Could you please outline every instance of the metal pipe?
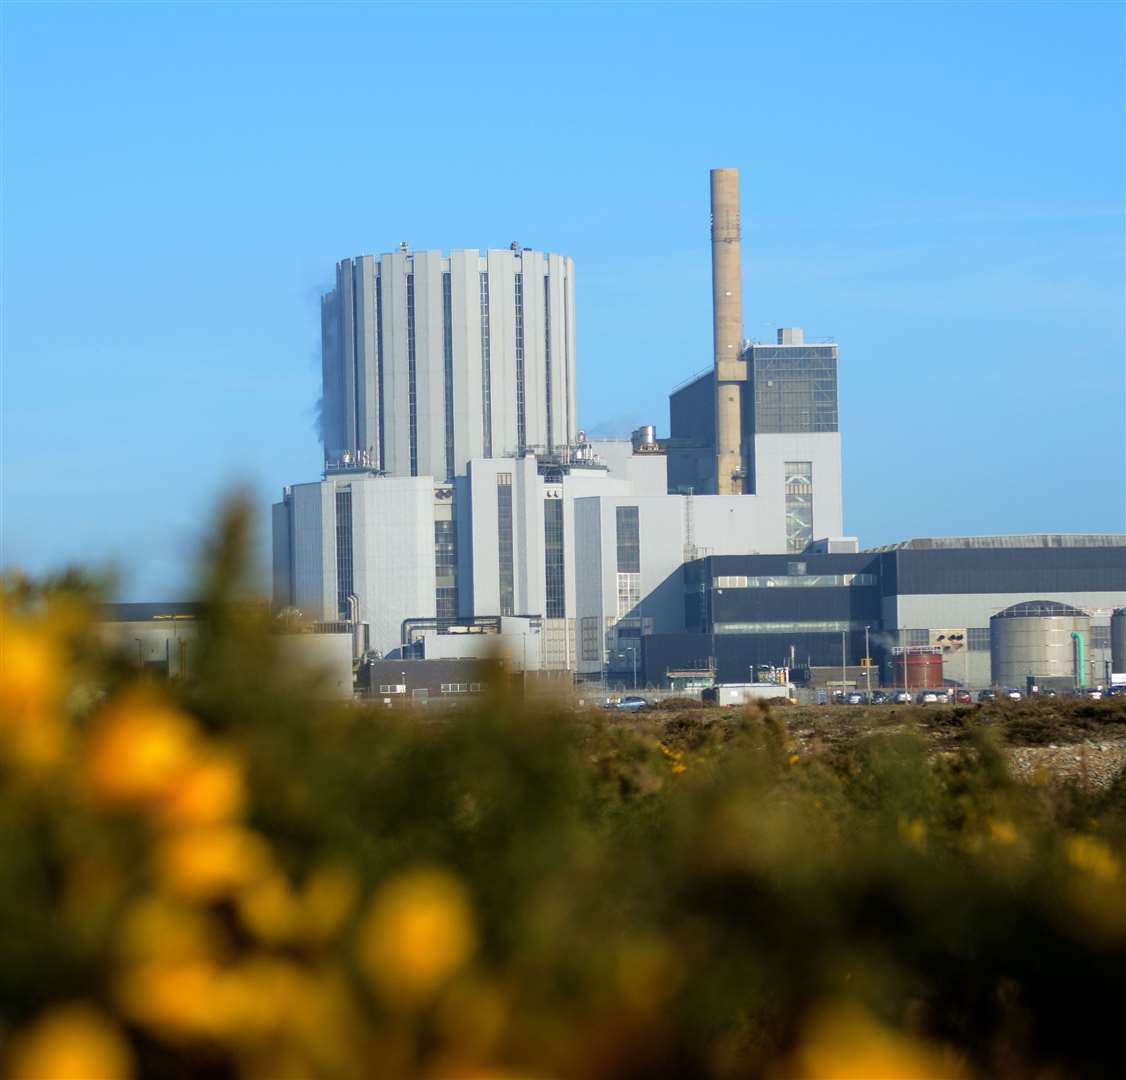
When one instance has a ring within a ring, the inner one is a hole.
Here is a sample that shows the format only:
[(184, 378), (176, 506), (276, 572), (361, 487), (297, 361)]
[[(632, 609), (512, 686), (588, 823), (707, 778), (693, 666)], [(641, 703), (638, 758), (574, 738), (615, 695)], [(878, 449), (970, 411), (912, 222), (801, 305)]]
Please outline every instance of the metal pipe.
[(742, 326), (740, 258), (739, 178), (737, 168), (711, 169), (712, 255), (714, 355), (716, 403), (716, 490), (718, 494), (743, 494), (744, 488), (741, 420), (742, 412), (742, 387), (747, 381), (746, 363), (742, 358)]

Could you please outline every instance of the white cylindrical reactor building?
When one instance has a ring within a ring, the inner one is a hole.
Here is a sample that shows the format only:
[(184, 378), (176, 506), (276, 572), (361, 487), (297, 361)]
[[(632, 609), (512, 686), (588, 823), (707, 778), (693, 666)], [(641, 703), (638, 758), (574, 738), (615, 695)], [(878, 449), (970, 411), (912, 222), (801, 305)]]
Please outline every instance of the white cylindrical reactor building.
[(507, 250), (472, 250), (400, 252), (342, 260), (338, 265), (336, 287), (322, 299), (322, 376), (321, 431), (326, 463), (366, 465), (392, 475), (428, 475), (447, 480), (463, 474), (472, 458), (509, 456), (529, 450), (553, 452), (576, 442), (574, 268), (571, 258), (514, 247)]

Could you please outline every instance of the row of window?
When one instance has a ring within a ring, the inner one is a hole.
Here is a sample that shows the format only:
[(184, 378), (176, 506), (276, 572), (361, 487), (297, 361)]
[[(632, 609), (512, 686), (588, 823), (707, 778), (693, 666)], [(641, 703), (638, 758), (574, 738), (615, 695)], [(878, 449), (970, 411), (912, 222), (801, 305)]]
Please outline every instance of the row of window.
[(501, 616), (510, 616), (514, 614), (514, 575), (512, 472), (499, 472), (497, 476), (498, 552), (499, 600)]
[(712, 630), (717, 634), (785, 634), (847, 632), (863, 631), (866, 625), (863, 621), (849, 620), (825, 620), (827, 621), (778, 622), (716, 622)]
[(552, 387), (551, 319), (550, 286), (550, 278), (544, 277), (544, 345), (546, 388), (546, 401), (547, 445), (549, 452), (554, 448), (554, 437), (552, 407), (553, 402)]
[(491, 376), (489, 277), (488, 272), (480, 272), (480, 314), (481, 332), (483, 432), (484, 456), (492, 457)]
[(408, 357), (408, 397), (409, 419), (409, 453), (410, 475), (418, 476), (417, 413), (416, 345), (415, 322), (415, 304), (414, 275), (407, 275), (407, 335)]
[(878, 580), (877, 575), (865, 573), (850, 573), (831, 575), (767, 575), (763, 576), (733, 575), (717, 576), (713, 578), (713, 588), (762, 588), (785, 587), (848, 587), (875, 586)]
[(338, 614), (341, 619), (349, 619), (349, 609), (348, 598), (354, 591), (353, 566), (352, 497), (351, 488), (338, 488), (335, 493), (336, 520), (335, 524), (336, 538), (337, 588)]
[(454, 476), (454, 411), (453, 388), (453, 340), (452, 317), (452, 294), (451, 273), (443, 273), (443, 310), (444, 330), (443, 345), (444, 377), (445, 434), (446, 479), (452, 481)]
[(515, 325), (514, 347), (515, 351), (517, 423), (517, 448), (522, 453), (526, 446), (525, 382), (524, 373), (524, 318), (523, 273), (516, 273), (514, 277)]
[(545, 570), (545, 617), (550, 618), (562, 618), (565, 614), (565, 561), (563, 503), (561, 499), (544, 499)]

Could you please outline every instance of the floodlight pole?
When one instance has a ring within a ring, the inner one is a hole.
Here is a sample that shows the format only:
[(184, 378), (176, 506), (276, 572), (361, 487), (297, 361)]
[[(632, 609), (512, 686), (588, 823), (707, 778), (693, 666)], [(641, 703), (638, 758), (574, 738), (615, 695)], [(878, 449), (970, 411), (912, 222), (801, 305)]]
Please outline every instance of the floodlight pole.
[(869, 638), (870, 625), (865, 625), (865, 641), (866, 679), (868, 704), (871, 704), (871, 660)]

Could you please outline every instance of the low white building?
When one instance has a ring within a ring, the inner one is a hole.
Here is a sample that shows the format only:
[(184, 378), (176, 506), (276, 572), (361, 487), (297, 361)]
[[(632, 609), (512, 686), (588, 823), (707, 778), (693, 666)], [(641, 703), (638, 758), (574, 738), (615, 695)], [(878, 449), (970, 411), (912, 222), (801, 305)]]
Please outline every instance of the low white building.
[[(320, 482), (290, 486), (274, 509), (274, 603), (279, 608), (296, 608), (307, 622), (357, 621), (366, 625), (369, 650), (397, 656), (415, 639), (411, 628), (428, 632), (427, 654), (456, 656), (470, 636), (446, 634), (448, 627), (495, 616), (536, 618), (542, 637), (530, 651), (528, 667), (596, 673), (605, 665), (625, 671), (640, 633), (675, 632), (685, 627), (680, 565), (702, 554), (737, 554), (786, 550), (784, 510), (777, 500), (754, 496), (698, 496), (667, 493), (666, 456), (652, 447), (636, 452), (628, 442), (582, 443), (572, 454), (473, 459), (452, 485), (429, 477), (383, 477), (370, 470), (332, 471)], [(841, 532), (838, 520), (826, 523), (828, 532)]]

